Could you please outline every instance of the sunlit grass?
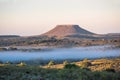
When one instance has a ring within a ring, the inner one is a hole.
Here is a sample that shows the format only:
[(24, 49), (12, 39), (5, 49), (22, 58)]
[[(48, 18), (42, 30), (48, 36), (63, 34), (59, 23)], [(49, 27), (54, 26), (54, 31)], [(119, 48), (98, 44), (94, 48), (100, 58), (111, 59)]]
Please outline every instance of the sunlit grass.
[[(38, 66), (32, 65), (27, 65), (26, 63), (22, 62), (21, 62), (17, 64), (6, 63), (4, 64), (1, 63), (0, 66), (0, 80), (41, 80), (39, 79), (44, 80), (120, 80), (120, 75), (119, 77), (120, 71), (120, 58), (116, 58), (114, 59), (103, 59), (91, 60), (87, 60), (87, 59), (77, 62), (71, 62), (64, 61), (63, 64), (55, 64), (55, 62), (53, 61), (47, 62), (49, 63), (45, 66), (41, 66), (37, 65)], [(86, 63), (88, 63), (88, 62), (92, 64), (86, 66)], [(85, 65), (85, 66), (81, 66), (81, 65)], [(49, 68), (48, 66), (49, 64)]]

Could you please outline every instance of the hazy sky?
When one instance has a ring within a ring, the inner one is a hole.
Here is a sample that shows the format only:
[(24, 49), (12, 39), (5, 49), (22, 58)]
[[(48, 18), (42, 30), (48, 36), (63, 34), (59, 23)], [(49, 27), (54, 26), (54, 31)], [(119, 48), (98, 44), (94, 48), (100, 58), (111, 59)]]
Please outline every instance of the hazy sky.
[(0, 0), (0, 35), (5, 35), (10, 34), (8, 35), (14, 34), (26, 36), (31, 35), (38, 35), (47, 31), (53, 28), (58, 24), (77, 24), (86, 29), (93, 32), (98, 33), (120, 33), (120, 0)]

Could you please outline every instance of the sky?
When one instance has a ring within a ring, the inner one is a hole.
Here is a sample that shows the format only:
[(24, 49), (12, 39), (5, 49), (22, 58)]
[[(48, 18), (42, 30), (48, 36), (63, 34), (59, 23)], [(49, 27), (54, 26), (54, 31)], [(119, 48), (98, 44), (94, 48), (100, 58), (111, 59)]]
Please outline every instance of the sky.
[(0, 35), (19, 35), (24, 36), (39, 35), (48, 31), (55, 27), (56, 25), (65, 24), (76, 24), (83, 28), (95, 33), (99, 34), (114, 33), (120, 33), (120, 0), (0, 0)]

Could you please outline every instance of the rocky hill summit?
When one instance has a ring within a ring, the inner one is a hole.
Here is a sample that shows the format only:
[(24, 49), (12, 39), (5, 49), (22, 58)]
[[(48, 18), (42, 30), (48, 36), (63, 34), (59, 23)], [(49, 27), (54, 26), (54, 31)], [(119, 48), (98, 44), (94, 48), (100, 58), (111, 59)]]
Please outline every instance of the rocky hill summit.
[(82, 28), (78, 25), (57, 25), (55, 28), (41, 35), (50, 36), (54, 36), (61, 37), (75, 35), (90, 35), (95, 34)]

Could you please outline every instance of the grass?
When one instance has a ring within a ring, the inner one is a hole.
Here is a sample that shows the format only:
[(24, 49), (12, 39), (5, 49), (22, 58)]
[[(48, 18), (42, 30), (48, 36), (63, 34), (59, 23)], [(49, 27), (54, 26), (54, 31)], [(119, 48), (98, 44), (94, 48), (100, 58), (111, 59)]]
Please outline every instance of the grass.
[[(18, 64), (0, 64), (0, 80), (120, 80), (120, 58), (117, 58), (113, 59), (105, 59), (89, 60), (85, 59), (85, 60), (77, 62), (71, 63), (66, 62), (68, 61), (63, 62), (63, 64), (54, 64), (50, 65), (49, 64), (45, 66), (40, 66), (28, 65), (23, 62), (22, 62)], [(87, 62), (91, 63), (91, 64), (84, 67), (80, 65), (83, 65), (83, 61), (85, 66)], [(47, 67), (48, 65), (51, 67)], [(112, 65), (109, 67), (107, 66)], [(53, 60), (52, 63), (54, 63)]]
[(0, 80), (40, 80), (40, 78), (43, 78), (43, 80), (120, 80), (120, 75), (119, 77), (120, 72), (113, 73), (111, 72), (101, 71), (103, 72), (96, 72), (98, 71), (93, 72), (85, 69), (77, 68), (68, 68), (70, 69), (64, 68), (66, 69), (47, 68), (47, 69), (36, 66), (22, 66), (24, 67), (10, 66), (10, 65), (8, 66), (0, 67)]
[[(102, 71), (107, 69), (111, 69), (111, 68), (115, 70), (116, 71), (120, 71), (120, 58), (115, 58), (111, 59), (101, 59), (89, 60), (85, 59), (81, 61), (73, 62), (70, 63), (74, 63), (79, 66), (79, 67), (91, 69), (89, 70), (94, 71)], [(51, 69), (52, 68), (62, 69), (64, 66), (64, 61), (63, 64), (59, 64), (53, 65), (53, 68), (51, 65)], [(47, 65), (41, 67), (46, 68), (47, 68)]]

